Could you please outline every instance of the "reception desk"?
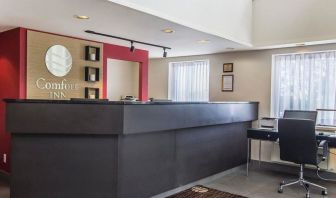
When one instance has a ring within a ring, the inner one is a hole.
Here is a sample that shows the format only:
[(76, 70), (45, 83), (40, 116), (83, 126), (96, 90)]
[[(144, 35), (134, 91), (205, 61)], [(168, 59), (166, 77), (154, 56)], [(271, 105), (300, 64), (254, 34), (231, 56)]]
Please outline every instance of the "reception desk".
[(85, 198), (147, 198), (175, 188), (246, 163), (247, 149), (247, 142), (246, 129), (251, 127), (251, 121), (256, 120), (258, 116), (258, 102), (182, 103), (165, 102), (157, 103), (138, 103), (116, 102), (84, 101), (17, 100), (6, 100), (6, 129), (12, 136), (11, 163), (11, 198), (72, 198), (76, 197)]

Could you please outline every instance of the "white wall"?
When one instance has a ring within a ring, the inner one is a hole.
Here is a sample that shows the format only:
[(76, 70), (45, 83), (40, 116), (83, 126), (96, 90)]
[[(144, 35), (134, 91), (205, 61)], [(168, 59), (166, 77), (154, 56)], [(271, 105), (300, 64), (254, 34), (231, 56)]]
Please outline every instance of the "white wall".
[[(168, 63), (172, 61), (198, 60), (205, 59), (209, 59), (210, 63), (210, 101), (259, 101), (259, 117), (270, 116), (271, 86), (271, 76), (272, 54), (278, 54), (313, 51), (336, 50), (336, 44), (331, 44), (329, 45), (321, 45), (301, 47), (266, 50), (227, 53), (207, 55), (159, 59), (151, 59), (149, 65), (149, 96), (156, 98), (168, 98)], [(234, 92), (221, 92), (221, 80), (223, 63), (229, 63), (234, 62)], [(262, 142), (262, 160), (268, 161), (271, 160), (271, 152), (273, 149), (273, 143), (267, 142)], [(252, 158), (257, 160), (259, 148), (257, 142), (253, 142), (252, 147)], [(336, 168), (336, 159), (333, 160), (334, 166)]]
[(200, 31), (222, 37), (242, 44), (251, 45), (252, 25), (252, 0), (171, 0), (167, 1), (153, 0), (110, 0), (110, 1), (147, 13)]
[(138, 97), (139, 83), (139, 63), (135, 62), (124, 61), (111, 59), (108, 59), (107, 64), (107, 95), (108, 99), (114, 101), (118, 101), (123, 97), (127, 95), (130, 95)]
[(336, 27), (335, 23), (336, 13), (336, 0), (253, 0), (253, 42), (254, 46), (267, 46), (287, 44), (314, 41), (331, 40), (336, 38)]

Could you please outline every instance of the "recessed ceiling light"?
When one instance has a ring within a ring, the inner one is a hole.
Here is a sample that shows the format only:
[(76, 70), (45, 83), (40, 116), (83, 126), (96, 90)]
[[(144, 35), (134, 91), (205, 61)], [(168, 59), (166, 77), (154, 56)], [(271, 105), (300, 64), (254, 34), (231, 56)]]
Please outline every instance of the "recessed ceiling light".
[(203, 44), (208, 43), (211, 41), (207, 39), (203, 39), (196, 42)]
[(74, 15), (75, 18), (80, 19), (89, 19), (90, 17), (89, 16), (81, 15)]
[(305, 46), (307, 44), (303, 43), (300, 43), (296, 44), (296, 46)]
[(174, 30), (170, 28), (166, 28), (160, 31), (163, 31), (161, 32), (168, 33), (174, 33)]

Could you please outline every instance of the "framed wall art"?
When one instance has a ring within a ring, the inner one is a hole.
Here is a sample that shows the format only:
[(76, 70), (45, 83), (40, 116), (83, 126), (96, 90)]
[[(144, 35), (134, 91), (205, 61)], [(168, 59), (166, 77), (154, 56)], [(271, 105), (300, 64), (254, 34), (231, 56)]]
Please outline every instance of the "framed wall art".
[(233, 92), (234, 82), (234, 75), (222, 75), (222, 92)]
[(223, 66), (223, 72), (225, 73), (229, 72), (233, 72), (233, 63), (224, 63)]

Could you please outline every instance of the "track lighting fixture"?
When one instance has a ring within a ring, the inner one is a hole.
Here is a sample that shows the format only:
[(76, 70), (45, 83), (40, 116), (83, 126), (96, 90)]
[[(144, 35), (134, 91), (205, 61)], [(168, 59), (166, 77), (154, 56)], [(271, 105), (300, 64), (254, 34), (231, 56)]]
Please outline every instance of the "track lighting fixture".
[(163, 53), (163, 57), (166, 58), (167, 56), (166, 48), (163, 48), (164, 52)]
[(133, 41), (131, 41), (131, 44), (130, 51), (133, 52), (135, 51), (135, 48), (133, 44)]
[(162, 48), (164, 52), (163, 53), (163, 57), (167, 57), (167, 53), (166, 50), (170, 50), (171, 48), (166, 46), (158, 45), (150, 43), (142, 42), (143, 41), (132, 40), (130, 39), (117, 36), (111, 35), (106, 34), (97, 32), (90, 30), (85, 30), (86, 33), (98, 35), (112, 38), (117, 39), (118, 39), (131, 42), (131, 44), (130, 51), (133, 52), (135, 51), (135, 48), (133, 44), (136, 43), (144, 45), (152, 46), (153, 47)]

